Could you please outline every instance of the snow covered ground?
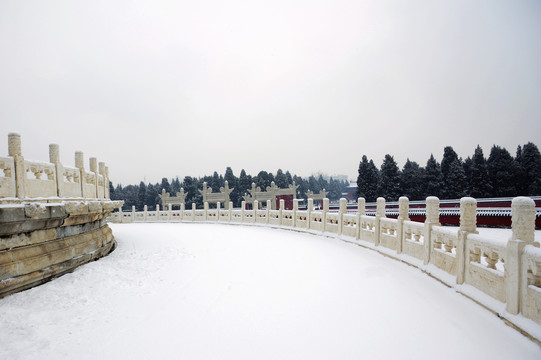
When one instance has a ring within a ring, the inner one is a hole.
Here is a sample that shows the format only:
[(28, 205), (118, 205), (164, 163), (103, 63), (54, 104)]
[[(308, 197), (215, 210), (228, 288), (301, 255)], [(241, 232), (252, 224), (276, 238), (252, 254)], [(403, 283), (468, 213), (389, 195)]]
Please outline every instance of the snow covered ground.
[(119, 247), (109, 256), (44, 285), (0, 300), (0, 359), (296, 359), (541, 359), (541, 348), (506, 325), (496, 316), (416, 269), (355, 245), (334, 239), (289, 231), (257, 227), (213, 224), (166, 223), (111, 224)]

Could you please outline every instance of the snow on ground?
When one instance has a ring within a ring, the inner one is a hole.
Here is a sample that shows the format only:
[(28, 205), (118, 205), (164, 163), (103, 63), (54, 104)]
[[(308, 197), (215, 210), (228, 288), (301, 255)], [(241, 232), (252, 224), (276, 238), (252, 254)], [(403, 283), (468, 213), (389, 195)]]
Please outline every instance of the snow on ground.
[(120, 359), (376, 359), (541, 359), (541, 348), (506, 325), (493, 314), (414, 268), (387, 258), (373, 251), (335, 239), (283, 230), (246, 226), (177, 223), (137, 224), (111, 224), (119, 246), (111, 255), (46, 284), (0, 300), (0, 359)]

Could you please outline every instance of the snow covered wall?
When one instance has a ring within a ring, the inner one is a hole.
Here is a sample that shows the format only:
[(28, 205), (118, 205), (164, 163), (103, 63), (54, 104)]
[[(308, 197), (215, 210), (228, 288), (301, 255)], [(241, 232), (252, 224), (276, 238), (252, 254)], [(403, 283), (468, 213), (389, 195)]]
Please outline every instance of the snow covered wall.
[[(394, 219), (385, 217), (385, 199), (378, 198), (375, 216), (367, 216), (364, 199), (359, 199), (357, 213), (348, 213), (346, 199), (341, 199), (339, 212), (329, 212), (329, 199), (323, 199), (323, 211), (313, 211), (313, 199), (308, 199), (308, 210), (299, 211), (298, 200), (294, 201), (293, 210), (276, 210), (272, 210), (269, 201), (265, 210), (255, 200), (253, 210), (246, 210), (244, 205), (239, 209), (222, 209), (219, 203), (216, 209), (210, 209), (206, 203), (203, 209), (196, 209), (193, 203), (190, 210), (181, 205), (181, 210), (149, 211), (114, 212), (109, 220), (120, 223), (141, 222), (218, 222), (238, 224), (272, 226), (337, 237), (378, 251), (386, 255), (415, 266), (487, 307), (509, 322), (530, 333), (541, 334), (541, 250), (535, 238), (535, 223), (536, 211), (534, 201), (526, 197), (517, 197), (512, 202), (512, 231), (500, 230), (496, 236), (480, 235), (476, 223), (477, 200), (467, 197), (460, 200), (460, 227), (443, 227), (439, 222), (440, 213), (439, 198), (429, 197), (426, 201), (426, 219), (425, 223), (409, 221), (409, 200), (403, 196), (399, 202), (398, 217)], [(541, 336), (532, 336), (537, 339), (541, 342)]]
[(9, 137), (9, 157), (0, 157), (0, 220), (0, 297), (35, 286), (72, 270), (78, 266), (106, 255), (115, 248), (114, 238), (107, 222), (107, 218), (122, 202), (109, 200), (108, 181), (108, 170), (103, 162), (98, 164), (95, 158), (90, 159), (90, 172), (85, 172), (82, 152), (75, 153), (76, 168), (65, 167), (59, 162), (59, 145), (51, 144), (49, 150), (50, 162), (28, 161), (22, 156), (20, 135), (12, 133)]

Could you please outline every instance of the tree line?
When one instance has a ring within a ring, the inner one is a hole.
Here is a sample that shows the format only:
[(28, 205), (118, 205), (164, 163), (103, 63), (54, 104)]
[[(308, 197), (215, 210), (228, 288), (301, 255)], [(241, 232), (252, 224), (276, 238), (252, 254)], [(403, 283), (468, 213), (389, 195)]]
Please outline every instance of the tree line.
[(198, 191), (203, 188), (203, 183), (207, 181), (207, 186), (212, 188), (212, 192), (219, 192), (220, 188), (225, 186), (227, 180), (229, 187), (234, 189), (229, 196), (235, 207), (240, 207), (244, 196), (251, 188), (253, 183), (263, 191), (274, 181), (277, 187), (286, 188), (294, 182), (297, 186), (297, 198), (306, 198), (307, 190), (317, 193), (324, 189), (328, 192), (327, 197), (332, 200), (338, 200), (349, 185), (347, 181), (335, 180), (331, 177), (328, 181), (320, 175), (319, 177), (311, 176), (306, 179), (292, 174), (288, 171), (277, 170), (276, 174), (262, 170), (255, 176), (250, 175), (243, 169), (238, 177), (234, 175), (231, 167), (227, 167), (224, 175), (215, 171), (212, 176), (195, 177), (187, 176), (181, 180), (177, 177), (172, 179), (162, 178), (161, 183), (152, 184), (141, 181), (138, 185), (114, 186), (110, 182), (110, 199), (115, 200), (124, 200), (124, 209), (131, 209), (134, 205), (139, 212), (147, 205), (148, 210), (154, 210), (161, 200), (159, 196), (163, 190), (173, 196), (183, 188), (186, 194), (186, 204), (195, 203), (199, 209), (203, 206), (201, 193)]
[(401, 196), (406, 196), (411, 200), (422, 200), (429, 196), (436, 196), (443, 199), (456, 199), (466, 196), (477, 198), (498, 197), (530, 196), (541, 195), (541, 155), (537, 146), (530, 142), (522, 146), (518, 146), (514, 157), (503, 147), (494, 145), (486, 159), (481, 148), (478, 144), (472, 156), (462, 160), (451, 146), (445, 146), (441, 163), (436, 160), (432, 154), (423, 168), (416, 162), (407, 160), (401, 171), (392, 155), (386, 154), (379, 170), (375, 165), (373, 161), (363, 156), (358, 168), (357, 189), (356, 196), (365, 198), (369, 202), (376, 201), (377, 197), (383, 197), (389, 201), (395, 201)]

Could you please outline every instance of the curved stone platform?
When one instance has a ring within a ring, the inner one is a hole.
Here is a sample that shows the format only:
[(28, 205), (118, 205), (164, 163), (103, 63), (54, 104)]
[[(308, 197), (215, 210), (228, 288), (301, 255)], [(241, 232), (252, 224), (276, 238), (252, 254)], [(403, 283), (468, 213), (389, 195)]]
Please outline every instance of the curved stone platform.
[(5, 296), (43, 283), (72, 270), (78, 266), (106, 255), (115, 248), (115, 241), (106, 219), (119, 202), (113, 201), (73, 201), (57, 203), (29, 203), (0, 205), (0, 298)]

